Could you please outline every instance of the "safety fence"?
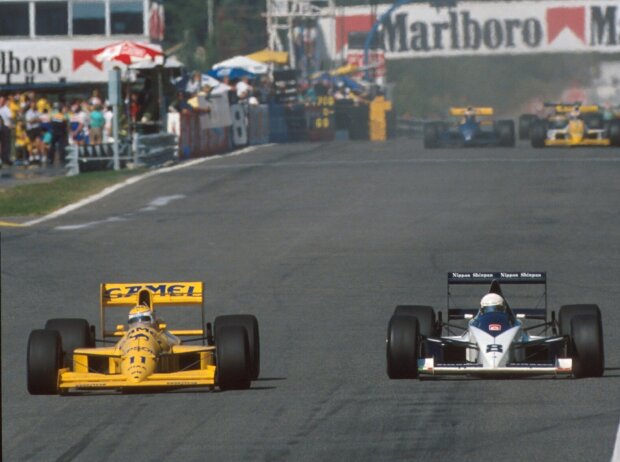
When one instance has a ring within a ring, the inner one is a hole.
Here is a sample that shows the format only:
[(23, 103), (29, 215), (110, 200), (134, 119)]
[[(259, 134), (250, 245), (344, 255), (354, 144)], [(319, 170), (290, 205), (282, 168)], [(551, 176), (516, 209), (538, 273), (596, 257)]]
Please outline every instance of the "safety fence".
[[(241, 147), (271, 143), (288, 143), (308, 141), (327, 142), (334, 140), (366, 140), (381, 141), (396, 134), (396, 122), (390, 103), (379, 96), (368, 105), (346, 100), (335, 100), (330, 96), (321, 96), (312, 104), (295, 103), (260, 105), (237, 104), (229, 105), (226, 97), (215, 97), (201, 100), (198, 110), (185, 113), (168, 113), (167, 133), (147, 135), (134, 135), (132, 140), (122, 141), (119, 146), (119, 161), (121, 167), (132, 165), (156, 165), (171, 161), (209, 156), (224, 153)], [(71, 175), (83, 171), (99, 170), (114, 168), (113, 144), (105, 144), (96, 146), (70, 146), (67, 150), (67, 166)]]

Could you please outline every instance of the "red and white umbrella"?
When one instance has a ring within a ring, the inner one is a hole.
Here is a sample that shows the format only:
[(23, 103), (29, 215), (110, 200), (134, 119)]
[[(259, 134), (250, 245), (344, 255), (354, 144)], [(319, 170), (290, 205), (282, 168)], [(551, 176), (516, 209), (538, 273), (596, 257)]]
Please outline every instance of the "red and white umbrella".
[(123, 41), (101, 48), (95, 56), (95, 60), (99, 62), (110, 61), (117, 61), (129, 65), (147, 61), (152, 61), (162, 65), (164, 53), (157, 46), (149, 46), (140, 43), (129, 41)]

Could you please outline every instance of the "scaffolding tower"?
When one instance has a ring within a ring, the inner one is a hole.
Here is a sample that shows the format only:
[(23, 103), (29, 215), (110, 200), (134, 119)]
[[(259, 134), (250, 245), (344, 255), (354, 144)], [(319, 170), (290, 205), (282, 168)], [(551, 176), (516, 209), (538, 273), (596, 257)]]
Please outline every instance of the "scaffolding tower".
[(309, 19), (330, 18), (335, 21), (335, 4), (334, 0), (267, 0), (266, 15), (268, 39), (268, 45), (271, 50), (288, 51), (291, 67), (295, 67), (296, 61), (294, 39), (295, 41), (294, 30), (296, 25), (300, 20)]

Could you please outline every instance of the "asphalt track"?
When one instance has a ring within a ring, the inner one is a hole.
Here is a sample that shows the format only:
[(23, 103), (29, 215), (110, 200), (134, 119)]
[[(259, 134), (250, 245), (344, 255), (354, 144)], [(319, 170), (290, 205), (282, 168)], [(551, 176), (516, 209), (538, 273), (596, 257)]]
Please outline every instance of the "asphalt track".
[[(423, 150), (417, 141), (401, 139), (384, 143), (297, 144), (266, 147), (241, 156), (223, 158), (149, 178), (62, 217), (35, 226), (2, 230), (2, 411), (4, 460), (11, 461), (242, 461), (474, 460), (479, 461), (610, 461), (620, 421), (620, 322), (618, 273), (620, 268), (620, 151), (611, 149), (533, 149)], [(80, 316), (96, 324), (100, 281), (203, 280), (207, 283), (207, 307), (210, 319), (219, 314), (249, 312), (259, 316), (262, 340), (262, 372), (250, 390), (229, 392), (185, 391), (162, 394), (92, 394), (67, 397), (29, 396), (25, 379), (26, 341), (30, 329), (42, 327), (48, 317)], [(550, 306), (588, 301), (602, 306), (607, 368), (602, 379), (570, 379), (389, 381), (384, 370), (386, 325), (396, 303), (446, 305), (446, 272), (454, 270), (547, 270)]]

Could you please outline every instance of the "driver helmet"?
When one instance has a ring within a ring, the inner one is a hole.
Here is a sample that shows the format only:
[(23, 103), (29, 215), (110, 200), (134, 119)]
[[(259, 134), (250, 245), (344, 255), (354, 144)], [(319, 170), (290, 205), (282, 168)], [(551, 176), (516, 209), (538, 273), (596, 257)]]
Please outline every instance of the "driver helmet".
[(570, 118), (575, 119), (579, 118), (580, 114), (580, 108), (577, 104), (576, 106), (574, 106), (569, 115)]
[(505, 301), (502, 296), (494, 293), (489, 293), (484, 296), (481, 300), (480, 304), (481, 306), (480, 310), (480, 314), (483, 314), (493, 312), (506, 312), (506, 305)]
[(128, 317), (128, 324), (130, 328), (135, 326), (139, 324), (151, 327), (155, 327), (155, 315), (151, 308), (147, 306), (142, 305), (138, 305), (130, 310)]

